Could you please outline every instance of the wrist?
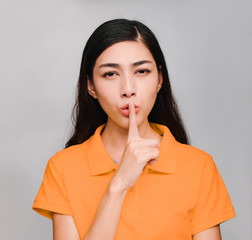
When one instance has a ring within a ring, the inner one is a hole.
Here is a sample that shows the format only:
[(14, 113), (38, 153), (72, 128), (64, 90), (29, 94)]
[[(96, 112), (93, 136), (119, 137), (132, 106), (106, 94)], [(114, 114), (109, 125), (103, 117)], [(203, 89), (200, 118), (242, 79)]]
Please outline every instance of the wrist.
[(109, 185), (109, 191), (115, 193), (120, 193), (125, 194), (127, 193), (127, 189), (123, 186), (122, 182), (119, 178), (113, 177), (110, 182)]

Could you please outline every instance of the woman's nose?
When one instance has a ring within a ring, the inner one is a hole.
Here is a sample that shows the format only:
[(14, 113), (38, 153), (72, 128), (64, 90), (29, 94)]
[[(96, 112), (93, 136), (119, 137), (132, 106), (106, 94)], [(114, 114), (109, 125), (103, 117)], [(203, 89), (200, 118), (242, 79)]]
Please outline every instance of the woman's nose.
[(122, 79), (121, 84), (121, 96), (131, 97), (132, 95), (136, 95), (136, 89), (135, 82), (132, 76), (126, 76), (126, 77)]

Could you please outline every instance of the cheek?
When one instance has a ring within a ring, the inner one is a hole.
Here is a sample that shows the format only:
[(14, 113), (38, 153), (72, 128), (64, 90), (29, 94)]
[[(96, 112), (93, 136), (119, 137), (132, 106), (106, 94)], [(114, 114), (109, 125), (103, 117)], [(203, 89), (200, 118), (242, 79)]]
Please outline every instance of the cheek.
[(149, 99), (150, 101), (156, 98), (157, 92), (157, 82), (152, 81), (148, 81), (144, 83), (140, 86), (139, 87), (139, 93), (142, 95), (140, 96), (146, 99)]
[(143, 108), (147, 115), (150, 113), (155, 103), (157, 95), (156, 85), (151, 85), (151, 87), (149, 86), (148, 88), (144, 88), (142, 89), (144, 90), (140, 91), (141, 95), (140, 97), (141, 101), (142, 108)]
[(106, 113), (107, 115), (110, 111), (111, 112), (113, 104), (115, 104), (116, 101), (114, 93), (114, 90), (110, 89), (102, 88), (104, 89), (96, 89), (97, 98), (102, 108)]
[(113, 96), (110, 92), (110, 94), (107, 94), (107, 92), (104, 92), (101, 94), (98, 93), (97, 98), (98, 96), (98, 100), (102, 106), (106, 106), (105, 107), (110, 105), (114, 102), (113, 100)]
[(115, 88), (111, 87), (111, 84), (104, 82), (98, 78), (98, 79), (95, 80), (95, 87), (96, 93), (98, 100), (99, 101), (103, 103), (111, 102), (111, 99), (114, 94)]

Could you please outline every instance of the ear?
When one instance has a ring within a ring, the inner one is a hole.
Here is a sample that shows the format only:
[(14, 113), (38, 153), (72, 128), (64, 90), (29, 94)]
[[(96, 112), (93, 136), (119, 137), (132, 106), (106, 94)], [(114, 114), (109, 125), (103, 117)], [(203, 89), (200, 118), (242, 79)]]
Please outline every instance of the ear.
[(161, 70), (161, 66), (159, 66), (158, 81), (158, 86), (157, 91), (158, 93), (160, 89), (161, 89), (163, 81), (163, 75)]
[(87, 84), (88, 92), (93, 98), (97, 99), (97, 97), (95, 87), (93, 83), (93, 81), (92, 83), (87, 75)]

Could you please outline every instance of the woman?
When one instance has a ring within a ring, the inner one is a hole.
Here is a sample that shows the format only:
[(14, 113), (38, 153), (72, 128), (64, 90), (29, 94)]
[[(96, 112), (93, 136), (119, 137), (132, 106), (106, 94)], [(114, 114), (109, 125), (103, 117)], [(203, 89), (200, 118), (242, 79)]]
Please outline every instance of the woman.
[(53, 235), (55, 240), (72, 239), (172, 239), (217, 240), (221, 239), (219, 224), (235, 216), (232, 204), (225, 186), (211, 156), (207, 153), (190, 145), (170, 86), (165, 60), (157, 40), (151, 30), (140, 22), (123, 19), (116, 19), (104, 23), (96, 29), (87, 42), (83, 53), (78, 86), (78, 94), (74, 110), (75, 116), (75, 127), (72, 135), (65, 148), (54, 155), (48, 162), (41, 187), (34, 202), (33, 209), (42, 215), (53, 220)]

